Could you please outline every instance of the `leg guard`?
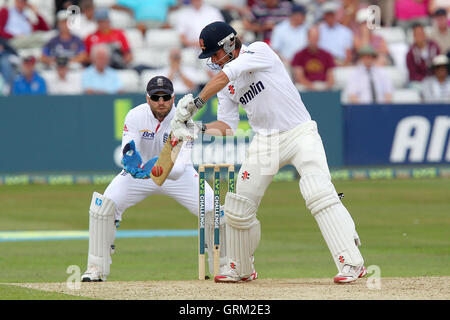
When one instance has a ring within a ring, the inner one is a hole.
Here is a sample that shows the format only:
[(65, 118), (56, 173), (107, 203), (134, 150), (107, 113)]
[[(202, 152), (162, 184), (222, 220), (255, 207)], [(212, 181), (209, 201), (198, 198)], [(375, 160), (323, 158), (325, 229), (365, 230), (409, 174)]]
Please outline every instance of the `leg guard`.
[(231, 268), (234, 268), (237, 274), (242, 277), (247, 277), (251, 275), (253, 271), (253, 254), (259, 244), (260, 238), (260, 223), (256, 218), (257, 206), (253, 201), (240, 195), (228, 192), (225, 199), (224, 212), (227, 221), (226, 234), (226, 246), (228, 262)]
[[(208, 256), (208, 261), (209, 273), (213, 275), (214, 273), (214, 263), (213, 259), (214, 255), (214, 211), (209, 211), (205, 213), (205, 247), (207, 248)], [(226, 251), (226, 219), (224, 214), (223, 207), (221, 207), (220, 228), (220, 268), (227, 264)]]
[(89, 236), (89, 245), (88, 270), (97, 270), (100, 276), (105, 278), (110, 273), (111, 255), (111, 245), (113, 244), (115, 236), (115, 224), (114, 220), (115, 210), (115, 205), (113, 201), (94, 191), (90, 207)]
[[(353, 219), (340, 200), (331, 181), (327, 176), (319, 174), (303, 176), (300, 180), (300, 190), (306, 202), (307, 207), (316, 220), (335, 262), (339, 272), (345, 264), (355, 266), (359, 266), (363, 264), (363, 258), (355, 242), (357, 235)], [(359, 243), (359, 236), (357, 240)]]

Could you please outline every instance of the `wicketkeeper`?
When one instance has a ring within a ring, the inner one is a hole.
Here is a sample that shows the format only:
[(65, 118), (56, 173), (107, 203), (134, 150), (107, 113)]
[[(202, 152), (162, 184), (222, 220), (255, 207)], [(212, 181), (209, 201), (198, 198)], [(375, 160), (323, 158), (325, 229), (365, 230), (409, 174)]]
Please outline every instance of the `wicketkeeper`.
[(185, 139), (193, 136), (186, 124), (208, 99), (217, 94), (218, 100), (217, 121), (202, 126), (202, 131), (212, 135), (232, 135), (237, 128), (239, 120), (239, 104), (246, 110), (250, 125), (255, 135), (249, 147), (248, 154), (240, 169), (236, 187), (236, 193), (227, 193), (224, 206), (225, 216), (227, 220), (226, 237), (226, 245), (228, 264), (215, 278), (215, 282), (234, 282), (255, 279), (256, 275), (253, 265), (253, 257), (260, 240), (260, 223), (257, 218), (257, 210), (265, 191), (280, 168), (288, 164), (294, 165), (300, 176), (299, 187), (307, 207), (317, 222), (339, 272), (334, 278), (334, 282), (351, 282), (366, 274), (363, 258), (358, 248), (360, 244), (353, 219), (341, 201), (332, 183), (325, 152), (316, 122), (312, 120), (302, 101), (299, 93), (277, 54), (265, 42), (255, 42), (247, 46), (241, 43), (235, 30), (228, 24), (221, 22), (215, 22), (206, 26), (201, 32), (199, 41), (202, 52), (198, 58), (208, 60), (209, 65), (220, 70), (206, 85), (196, 98), (189, 94), (185, 96), (178, 102), (175, 116), (172, 122), (172, 131), (177, 138)]
[[(82, 276), (82, 281), (105, 281), (110, 272), (111, 254), (114, 250), (114, 243), (116, 232), (125, 210), (153, 194), (169, 195), (195, 215), (198, 215), (199, 205), (199, 177), (191, 162), (191, 154), (193, 142), (185, 142), (170, 174), (162, 186), (156, 185), (150, 178), (150, 173), (164, 144), (168, 138), (171, 131), (171, 121), (175, 116), (173, 83), (167, 78), (160, 75), (149, 80), (147, 87), (147, 103), (141, 104), (130, 110), (126, 117), (123, 132), (122, 144), (124, 169), (112, 181), (105, 190), (104, 195), (94, 192), (90, 207), (89, 236), (89, 249), (87, 270)], [(208, 250), (209, 271), (213, 273), (213, 192), (210, 186), (206, 182), (205, 191), (206, 216), (205, 221), (205, 240)], [(164, 208), (151, 207), (148, 211), (154, 211), (154, 214), (164, 214)], [(221, 264), (226, 264), (224, 243), (221, 247)], [(226, 218), (221, 221), (221, 234), (224, 234)], [(220, 241), (225, 241), (223, 236)]]

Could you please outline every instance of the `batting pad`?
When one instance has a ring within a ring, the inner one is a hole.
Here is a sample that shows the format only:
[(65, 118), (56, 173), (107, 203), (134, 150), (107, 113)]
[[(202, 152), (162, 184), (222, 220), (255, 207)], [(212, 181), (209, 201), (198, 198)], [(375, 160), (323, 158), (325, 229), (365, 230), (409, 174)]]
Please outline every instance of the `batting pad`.
[(261, 231), (260, 224), (256, 217), (257, 206), (253, 201), (237, 194), (228, 192), (225, 199), (224, 211), (227, 220), (226, 235), (227, 258), (230, 263), (234, 263), (237, 273), (242, 277), (250, 275), (253, 271), (253, 254), (259, 244)]
[(90, 217), (89, 224), (89, 243), (88, 270), (91, 266), (95, 266), (100, 269), (103, 276), (107, 276), (110, 272), (111, 256), (111, 245), (114, 241), (115, 233), (114, 217), (115, 213), (115, 205), (113, 201), (94, 191), (89, 212)]
[(306, 202), (306, 205), (316, 220), (323, 236), (332, 255), (335, 263), (340, 272), (344, 264), (348, 264), (354, 266), (358, 266), (364, 263), (363, 258), (355, 242), (355, 235), (357, 235), (354, 222), (351, 216), (340, 200), (330, 179), (324, 175), (317, 174), (305, 176), (300, 179), (300, 190)]

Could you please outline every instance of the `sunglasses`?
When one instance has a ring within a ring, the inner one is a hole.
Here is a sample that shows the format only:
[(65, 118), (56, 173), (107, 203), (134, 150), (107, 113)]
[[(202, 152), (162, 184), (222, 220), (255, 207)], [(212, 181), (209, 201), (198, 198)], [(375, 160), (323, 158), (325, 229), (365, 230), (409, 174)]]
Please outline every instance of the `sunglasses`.
[(172, 98), (172, 95), (168, 94), (164, 95), (158, 95), (154, 94), (149, 96), (152, 101), (158, 102), (161, 97), (163, 98), (163, 100), (167, 102), (168, 101)]

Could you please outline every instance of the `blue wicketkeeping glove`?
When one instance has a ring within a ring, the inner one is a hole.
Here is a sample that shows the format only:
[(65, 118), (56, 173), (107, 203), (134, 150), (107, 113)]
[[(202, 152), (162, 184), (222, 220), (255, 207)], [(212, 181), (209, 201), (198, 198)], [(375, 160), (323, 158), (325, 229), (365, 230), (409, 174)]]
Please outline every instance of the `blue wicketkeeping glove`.
[(132, 175), (136, 178), (141, 179), (146, 179), (150, 178), (151, 171), (153, 167), (158, 159), (158, 157), (155, 157), (151, 159), (134, 175)]
[(142, 159), (139, 153), (136, 149), (134, 140), (132, 140), (127, 144), (126, 144), (123, 150), (123, 154), (122, 163), (125, 171), (129, 173), (133, 176), (141, 170), (142, 160)]

